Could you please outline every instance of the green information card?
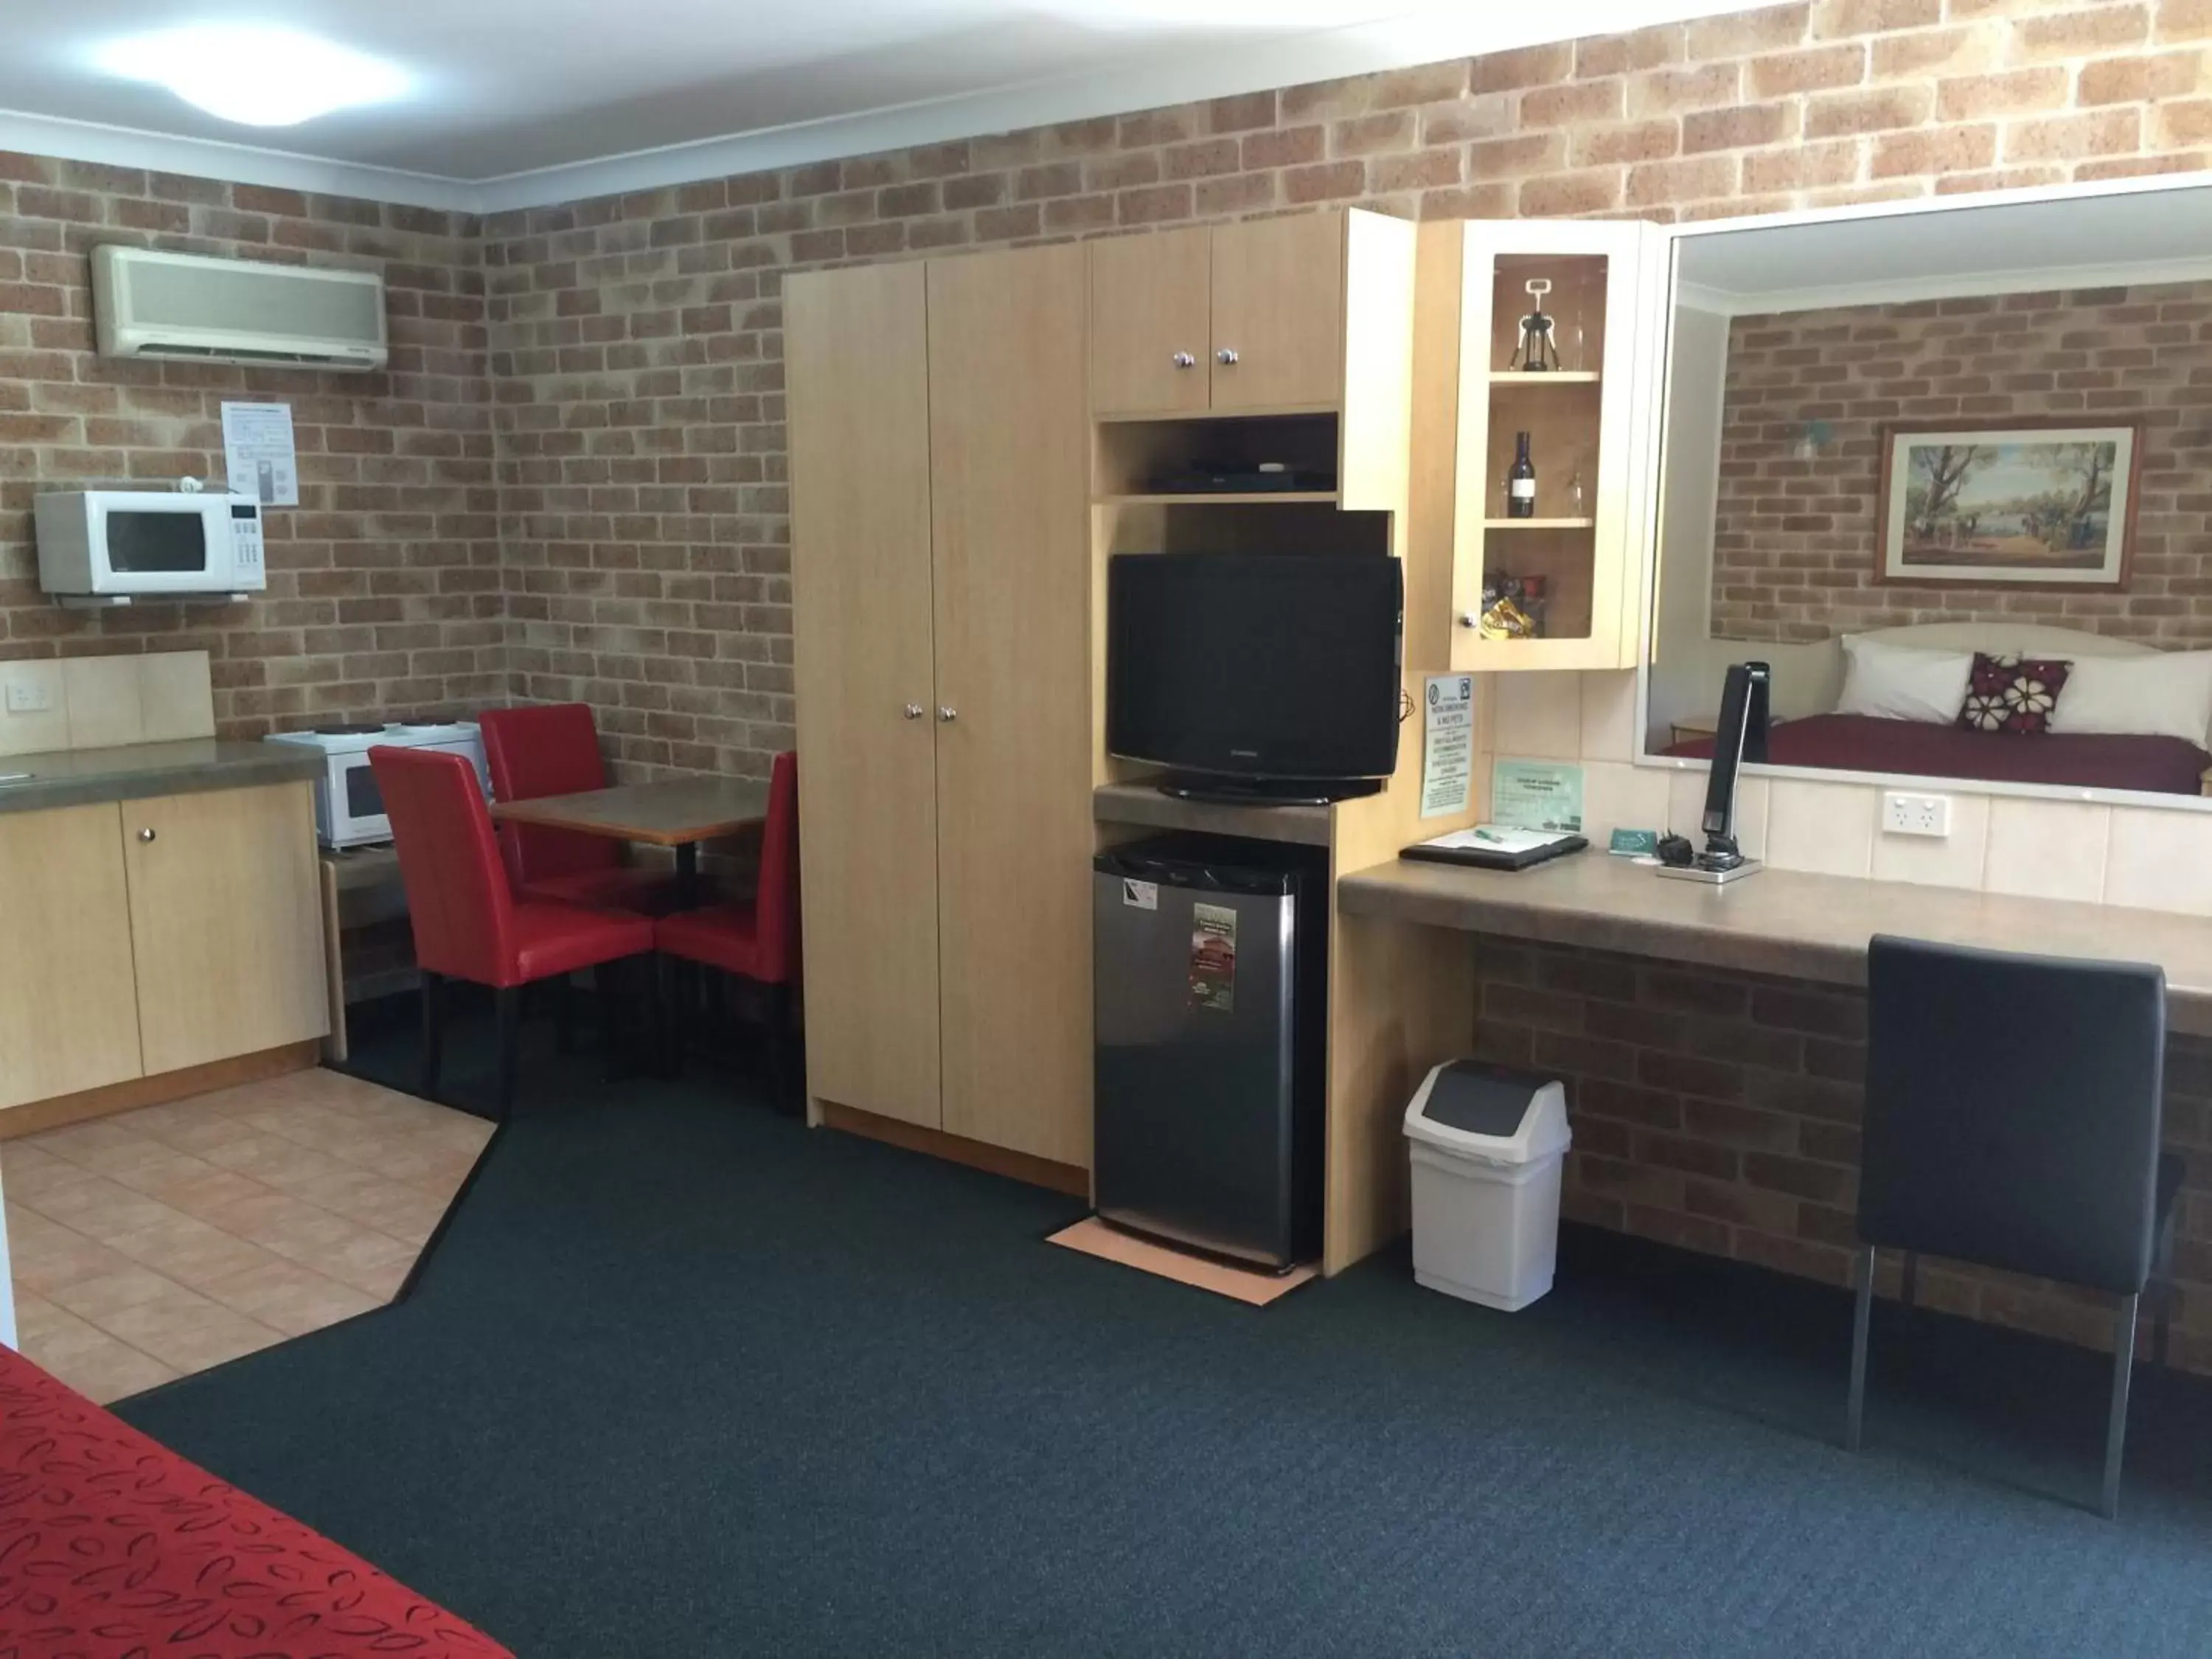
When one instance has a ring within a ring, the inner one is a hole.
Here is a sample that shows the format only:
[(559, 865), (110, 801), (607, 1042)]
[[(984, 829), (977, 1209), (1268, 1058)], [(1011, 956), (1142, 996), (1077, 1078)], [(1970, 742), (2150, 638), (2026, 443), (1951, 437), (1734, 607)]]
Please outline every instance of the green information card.
[(1494, 763), (1490, 822), (1499, 826), (1578, 834), (1582, 828), (1583, 808), (1583, 771), (1578, 764), (1499, 760)]

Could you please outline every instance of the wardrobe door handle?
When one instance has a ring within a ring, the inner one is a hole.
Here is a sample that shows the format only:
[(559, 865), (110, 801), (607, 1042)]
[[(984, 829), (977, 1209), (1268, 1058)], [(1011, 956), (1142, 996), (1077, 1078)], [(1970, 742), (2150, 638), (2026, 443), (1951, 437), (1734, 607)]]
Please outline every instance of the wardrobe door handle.
[(940, 706), (937, 711), (939, 722), (948, 724), (954, 722), (957, 718), (957, 710), (951, 706)]
[(908, 721), (918, 720), (923, 717), (925, 710), (922, 705), (909, 702), (904, 706), (902, 712), (903, 718)]
[(1235, 366), (1239, 361), (1239, 354), (1235, 349), (1223, 348), (1216, 353), (1217, 362), (1224, 366)]
[(1194, 355), (1186, 351), (1177, 351), (1173, 354), (1172, 360), (1174, 365), (1177, 369), (1185, 370), (1194, 368), (1197, 361)]
[(137, 838), (142, 844), (152, 844), (157, 838), (157, 833), (153, 828), (143, 828), (137, 832)]

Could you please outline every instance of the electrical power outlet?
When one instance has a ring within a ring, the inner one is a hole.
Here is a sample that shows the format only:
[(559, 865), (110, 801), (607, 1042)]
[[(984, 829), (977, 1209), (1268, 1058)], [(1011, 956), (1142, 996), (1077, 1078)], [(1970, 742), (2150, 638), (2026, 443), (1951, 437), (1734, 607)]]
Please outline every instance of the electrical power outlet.
[(33, 714), (52, 712), (55, 707), (55, 696), (52, 684), (45, 678), (10, 678), (5, 682), (5, 707), (9, 714)]
[(1951, 799), (1948, 796), (1891, 792), (1884, 794), (1882, 828), (1887, 834), (1945, 838), (1951, 833)]

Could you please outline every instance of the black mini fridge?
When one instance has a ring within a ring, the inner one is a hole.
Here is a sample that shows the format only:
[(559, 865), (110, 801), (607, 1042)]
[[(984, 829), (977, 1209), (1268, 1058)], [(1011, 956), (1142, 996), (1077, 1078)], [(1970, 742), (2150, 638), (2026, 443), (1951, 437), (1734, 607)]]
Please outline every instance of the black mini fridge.
[(1098, 1215), (1127, 1230), (1262, 1267), (1281, 1268), (1317, 1258), (1321, 1249), (1328, 931), (1326, 853), (1321, 849), (1194, 835), (1159, 837), (1098, 855), (1094, 868), (1096, 1046), (1094, 1182)]

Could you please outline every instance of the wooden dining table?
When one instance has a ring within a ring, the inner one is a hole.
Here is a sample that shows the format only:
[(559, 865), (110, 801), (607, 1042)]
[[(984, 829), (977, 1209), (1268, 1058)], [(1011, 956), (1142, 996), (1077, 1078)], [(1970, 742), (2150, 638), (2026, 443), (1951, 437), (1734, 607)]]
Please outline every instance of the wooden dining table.
[(684, 908), (697, 903), (699, 844), (732, 836), (765, 820), (770, 787), (766, 780), (695, 776), (617, 785), (592, 791), (493, 803), (490, 811), (494, 820), (547, 827), (672, 849), (675, 856), (678, 903)]

